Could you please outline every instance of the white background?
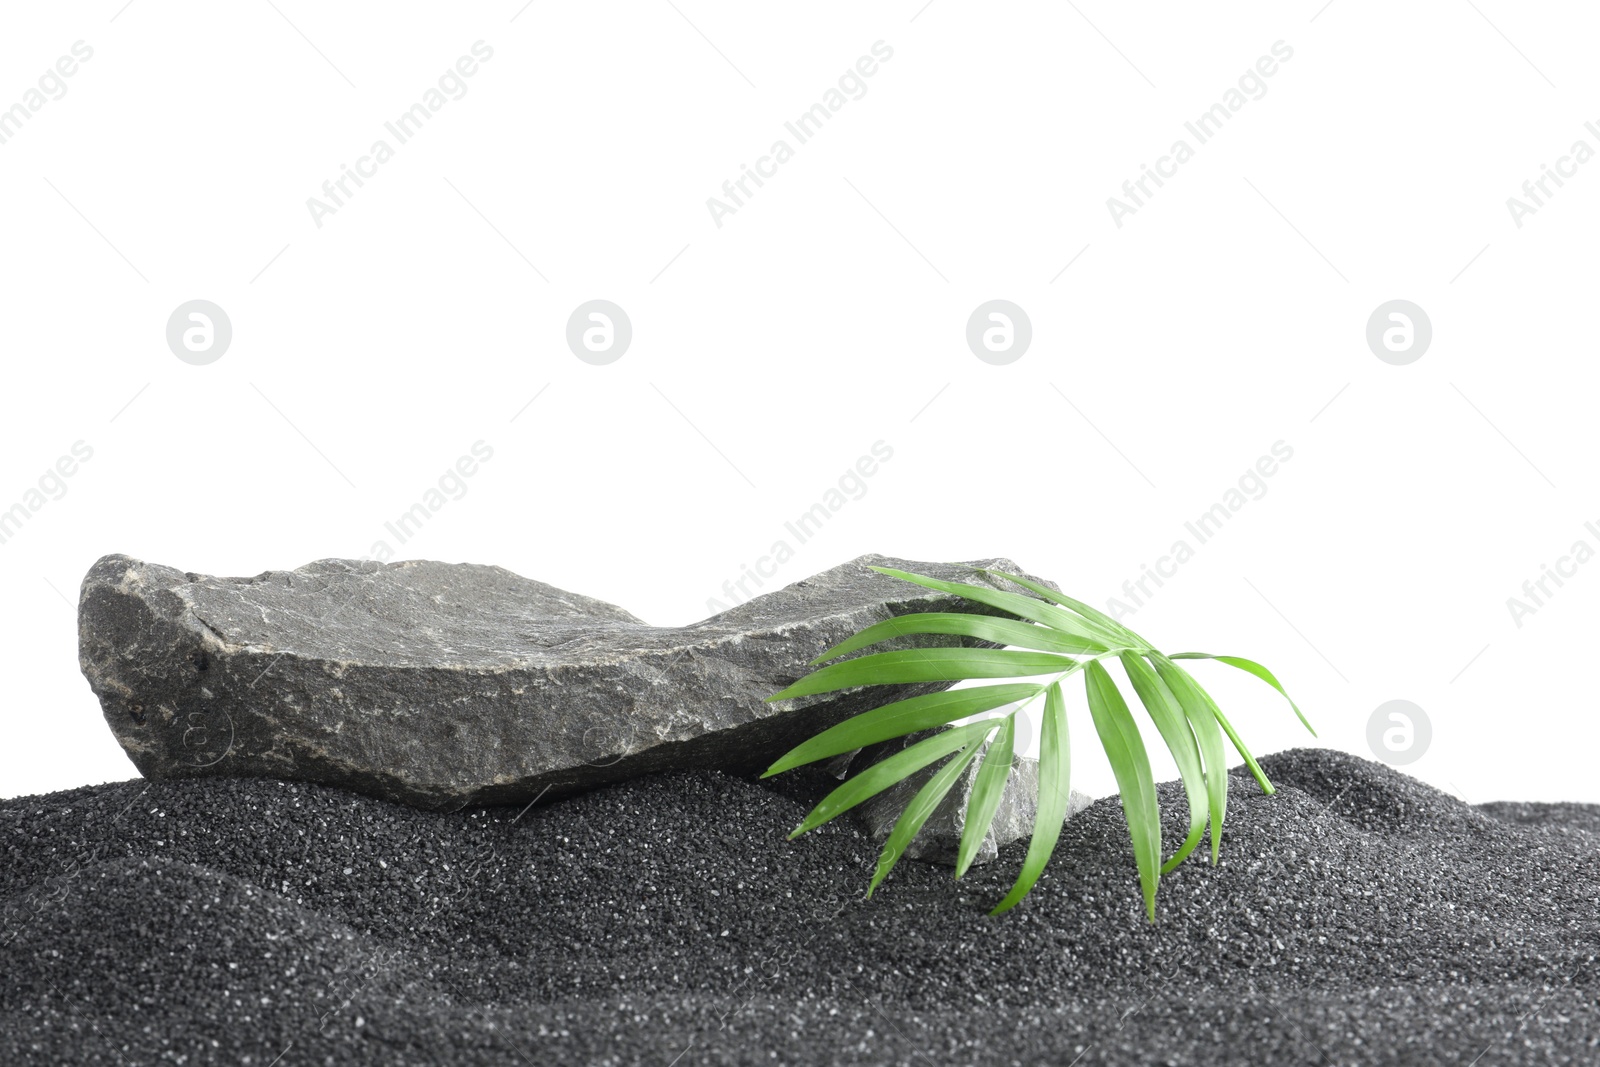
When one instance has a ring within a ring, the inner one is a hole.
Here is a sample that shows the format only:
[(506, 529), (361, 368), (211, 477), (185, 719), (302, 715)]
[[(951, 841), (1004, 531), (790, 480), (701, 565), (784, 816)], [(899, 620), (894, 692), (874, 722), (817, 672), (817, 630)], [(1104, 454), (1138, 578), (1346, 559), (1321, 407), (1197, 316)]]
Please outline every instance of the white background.
[[(495, 455), (397, 556), (487, 562), (622, 604), (657, 624), (693, 621), (878, 439), (894, 456), (772, 580), (784, 584), (870, 551), (938, 561), (1005, 555), (1096, 604), (1116, 595), (1280, 440), (1294, 456), (1129, 622), (1163, 647), (1249, 654), (1276, 669), (1332, 746), (1367, 755), (1366, 722), (1384, 700), (1414, 700), (1432, 720), (1432, 746), (1407, 770), (1474, 802), (1503, 798), (1596, 800), (1593, 661), (1600, 564), (1584, 567), (1518, 627), (1506, 603), (1600, 519), (1594, 483), (1594, 244), (1600, 161), (1583, 168), (1519, 229), (1505, 203), (1600, 120), (1594, 13), (1583, 6), (1471, 2), (1191, 5), (897, 3), (759, 5), (657, 0), (620, 4), (327, 5), (110, 2), (6, 8), (0, 40), (0, 108), (15, 104), (80, 39), (94, 56), (0, 148), (5, 386), (0, 431), (0, 509), (15, 504), (80, 439), (94, 455), (0, 550), (6, 721), (0, 795), (28, 794), (132, 776), (76, 666), (75, 587), (94, 558), (112, 550), (211, 574), (252, 574), (330, 556), (362, 557), (476, 440)], [(893, 49), (866, 87), (719, 229), (706, 205), (879, 42)], [(320, 229), (306, 206), (481, 39), (494, 57)], [(1258, 754), (1310, 742), (1275, 693), (1219, 665), (1196, 665)], [(616, 301), (632, 317), (633, 346), (609, 367), (581, 363), (563, 340), (567, 316), (592, 297)], [(1407, 367), (1381, 363), (1364, 341), (1368, 315), (1396, 297), (1417, 302), (1433, 321), (1432, 348)], [(964, 342), (967, 316), (994, 297), (1027, 309), (1033, 345), (1010, 366), (980, 363)], [(225, 308), (235, 337), (214, 365), (180, 363), (165, 344), (167, 316), (196, 297)], [(1294, 54), (1206, 145), (1184, 131), (1281, 39)], [(1182, 137), (1196, 155), (1119, 229), (1105, 201)], [(1076, 786), (1105, 794), (1113, 782), (1078, 708)]]

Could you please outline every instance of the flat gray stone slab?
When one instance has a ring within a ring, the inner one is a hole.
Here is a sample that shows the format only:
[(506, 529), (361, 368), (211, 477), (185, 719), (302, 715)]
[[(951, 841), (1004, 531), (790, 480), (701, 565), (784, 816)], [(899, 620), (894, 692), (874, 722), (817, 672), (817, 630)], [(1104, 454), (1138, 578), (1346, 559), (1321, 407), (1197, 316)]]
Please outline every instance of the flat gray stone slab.
[[(764, 699), (808, 672), (808, 660), (867, 625), (910, 611), (973, 611), (977, 606), (871, 571), (872, 564), (987, 585), (973, 565), (1018, 572), (1006, 559), (956, 566), (868, 555), (685, 627), (651, 627), (620, 607), (486, 565), (326, 560), (247, 578), (214, 578), (112, 554), (95, 563), (81, 586), (80, 663), (114, 734), (145, 777), (267, 776), (325, 783), (430, 809), (531, 802), (657, 771), (691, 768), (759, 772), (794, 745), (860, 711), (946, 685), (871, 687), (768, 704)], [(919, 637), (909, 643), (976, 644), (963, 639)]]

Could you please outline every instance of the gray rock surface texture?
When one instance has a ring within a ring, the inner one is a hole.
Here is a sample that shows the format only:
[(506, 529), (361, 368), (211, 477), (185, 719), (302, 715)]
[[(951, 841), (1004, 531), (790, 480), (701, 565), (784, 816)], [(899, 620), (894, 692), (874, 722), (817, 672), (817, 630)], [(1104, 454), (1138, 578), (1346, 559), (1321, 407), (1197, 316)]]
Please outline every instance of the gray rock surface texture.
[[(489, 566), (416, 561), (389, 563), (332, 559), (246, 578), (218, 578), (111, 554), (96, 562), (81, 585), (79, 660), (114, 734), (145, 777), (259, 776), (320, 782), (438, 811), (478, 804), (528, 803), (662, 770), (704, 768), (757, 773), (794, 745), (847, 717), (895, 699), (946, 688), (945, 683), (868, 687), (768, 704), (764, 699), (808, 672), (808, 660), (866, 626), (899, 613), (988, 609), (872, 571), (872, 564), (991, 585), (968, 564), (935, 564), (868, 555), (683, 627), (651, 627), (620, 607)], [(961, 638), (919, 637), (881, 646), (975, 643)], [(977, 563), (1017, 573), (1008, 560)]]

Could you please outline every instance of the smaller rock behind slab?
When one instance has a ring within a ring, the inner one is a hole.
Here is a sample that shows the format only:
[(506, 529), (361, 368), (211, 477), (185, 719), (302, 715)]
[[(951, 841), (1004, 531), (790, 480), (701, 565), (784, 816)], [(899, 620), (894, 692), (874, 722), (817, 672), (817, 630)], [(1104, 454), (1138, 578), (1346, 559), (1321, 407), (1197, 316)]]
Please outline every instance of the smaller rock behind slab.
[[(1037, 813), (1038, 785), (1038, 761), (1016, 754), (993, 821), (973, 861), (978, 865), (996, 859), (1000, 848), (1032, 836)], [(905, 857), (954, 866), (957, 862), (960, 840), (966, 824), (967, 805), (988, 745), (984, 746), (906, 849)], [(853, 809), (858, 820), (880, 846), (886, 842), (906, 805), (943, 764), (942, 760), (902, 780)], [(849, 770), (853, 775), (936, 733), (927, 730), (880, 743), (858, 753)], [(1069, 819), (1094, 803), (1090, 796), (1072, 789), (1065, 817)]]

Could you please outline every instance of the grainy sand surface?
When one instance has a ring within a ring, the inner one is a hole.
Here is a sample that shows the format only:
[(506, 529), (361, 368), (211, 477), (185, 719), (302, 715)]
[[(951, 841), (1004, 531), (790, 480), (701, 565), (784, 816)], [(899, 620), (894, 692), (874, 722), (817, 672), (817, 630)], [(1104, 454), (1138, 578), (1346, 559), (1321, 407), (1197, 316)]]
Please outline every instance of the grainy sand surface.
[[(876, 849), (847, 819), (789, 844), (813, 783), (759, 784), (705, 772), (649, 778), (541, 807), (429, 814), (321, 787), (264, 780), (136, 781), (0, 802), (0, 1064), (386, 1064), (1030, 1064), (1600, 1064), (1600, 808), (1581, 805), (1467, 805), (1386, 767), (1325, 750), (1294, 750), (1261, 761), (1280, 789), (1272, 798), (1235, 774), (1220, 867), (1192, 859), (1162, 882), (1156, 926), (1145, 923), (1118, 801), (1106, 798), (1068, 824), (1055, 858), (1033, 896), (1005, 918), (986, 917), (1020, 862), (1020, 844), (957, 884), (946, 869), (904, 861), (872, 900), (863, 899)], [(1182, 791), (1163, 785), (1170, 848), (1181, 835)]]

